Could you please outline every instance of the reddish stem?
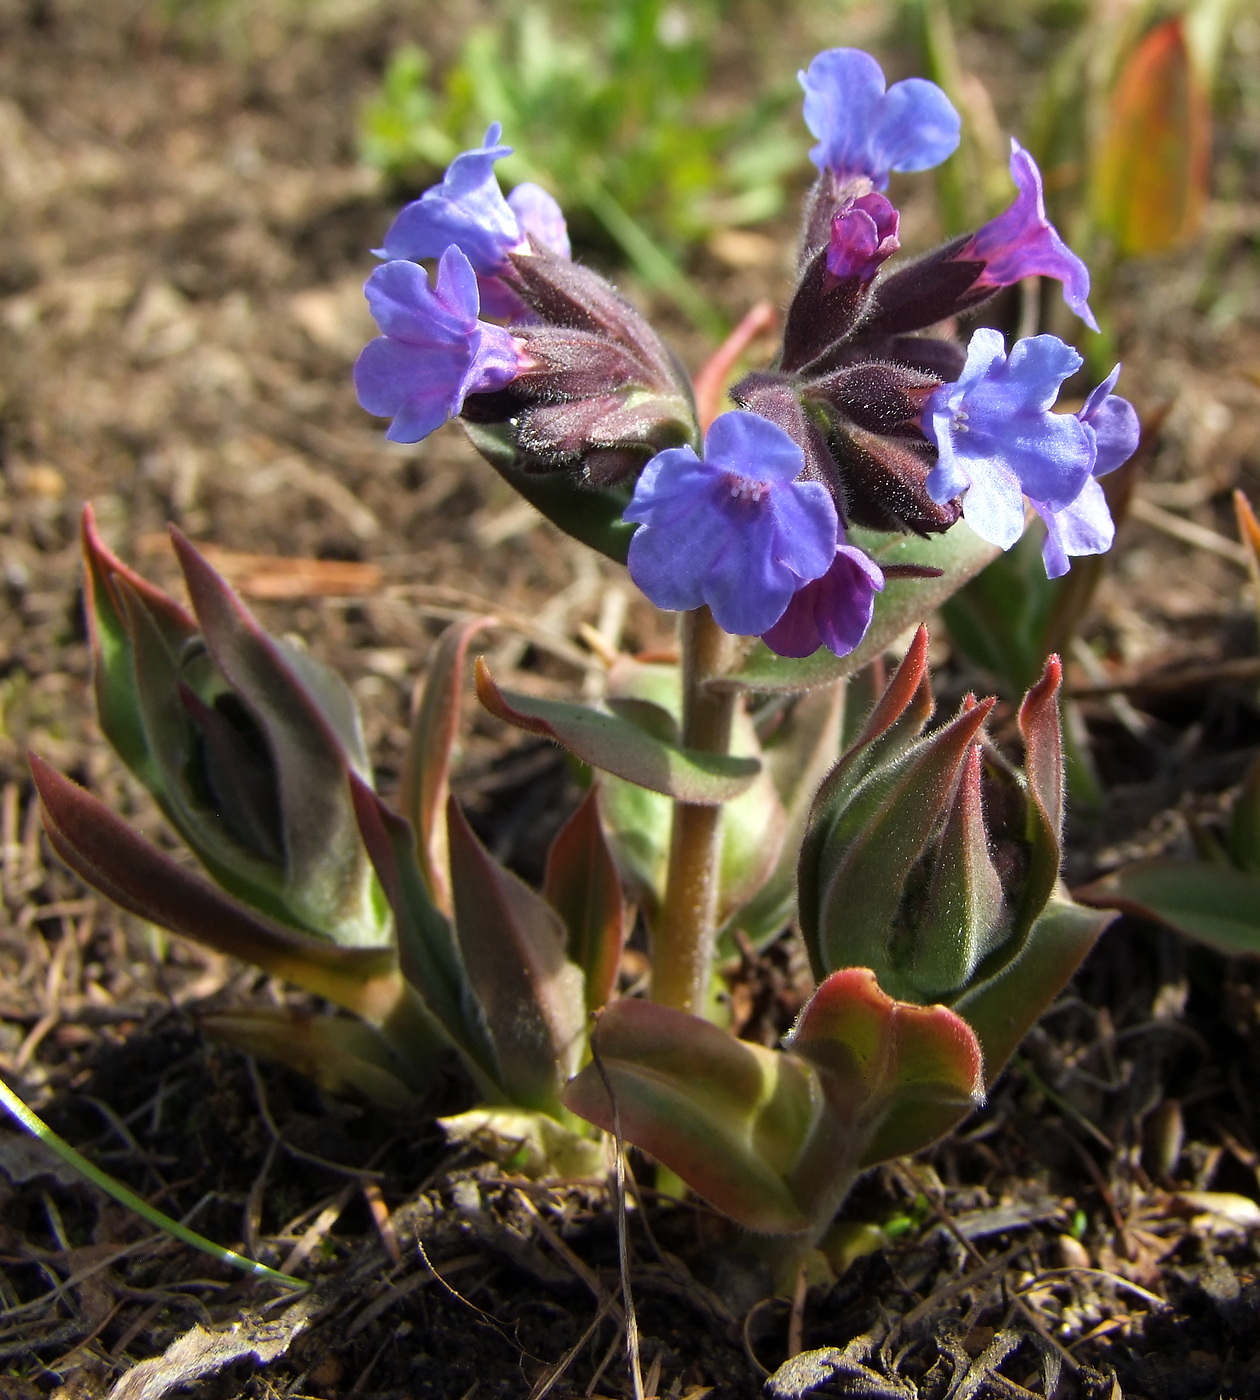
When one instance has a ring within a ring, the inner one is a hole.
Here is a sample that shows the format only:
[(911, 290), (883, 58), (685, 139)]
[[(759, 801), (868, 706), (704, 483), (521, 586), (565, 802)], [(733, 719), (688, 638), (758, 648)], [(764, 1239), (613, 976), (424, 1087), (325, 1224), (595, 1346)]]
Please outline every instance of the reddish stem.
[(740, 357), (758, 336), (775, 329), (778, 317), (775, 306), (769, 300), (762, 300), (753, 306), (703, 366), (693, 380), (698, 415), (702, 432), (706, 431), (720, 411), (722, 398), (728, 378)]

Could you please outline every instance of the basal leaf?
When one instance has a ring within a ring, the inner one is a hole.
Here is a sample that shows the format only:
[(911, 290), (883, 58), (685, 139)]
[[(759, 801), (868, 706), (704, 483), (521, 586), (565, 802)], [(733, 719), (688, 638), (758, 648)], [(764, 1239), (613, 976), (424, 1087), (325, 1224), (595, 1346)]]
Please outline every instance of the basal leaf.
[[(813, 1077), (799, 1059), (737, 1039), (705, 1020), (652, 1002), (624, 999), (613, 1003), (602, 1015), (591, 1041), (611, 1084), (624, 1137), (663, 1163), (710, 1203), (748, 1228), (765, 1232), (797, 1232), (808, 1228), (809, 1220), (784, 1181), (811, 1128), (818, 1107)], [(596, 1064), (591, 1063), (565, 1088), (564, 1103), (574, 1112), (611, 1132), (614, 1121), (612, 1102)]]
[(1154, 857), (1128, 865), (1074, 892), (1077, 899), (1089, 905), (1121, 910), (1158, 921), (1227, 955), (1260, 954), (1260, 875), (1201, 862)]

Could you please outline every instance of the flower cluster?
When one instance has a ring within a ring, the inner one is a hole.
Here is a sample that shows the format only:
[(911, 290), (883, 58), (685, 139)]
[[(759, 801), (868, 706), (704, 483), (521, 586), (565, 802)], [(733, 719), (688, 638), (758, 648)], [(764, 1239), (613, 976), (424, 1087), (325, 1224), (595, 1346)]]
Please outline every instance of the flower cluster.
[[(1008, 549), (1021, 534), (1029, 507), (1045, 522), (1044, 564), (1051, 578), (1067, 570), (1069, 557), (1108, 549), (1114, 529), (1098, 478), (1128, 459), (1137, 445), (1137, 415), (1114, 390), (1118, 367), (1075, 414), (1052, 412), (1061, 387), (1084, 363), (1071, 346), (1048, 334), (1007, 346), (998, 331), (980, 327), (966, 346), (932, 331), (1028, 276), (1057, 279), (1068, 306), (1092, 329), (1088, 270), (1046, 219), (1040, 172), (1030, 154), (1012, 141), (1013, 204), (979, 229), (903, 266), (884, 268), (900, 247), (900, 214), (886, 194), (892, 173), (926, 170), (948, 158), (960, 142), (960, 120), (941, 88), (918, 78), (887, 85), (876, 60), (855, 49), (834, 49), (818, 55), (800, 76), (818, 176), (806, 200), (798, 281), (786, 314), (781, 351), (770, 368), (747, 375), (729, 391), (735, 406), (700, 435), (690, 385), (649, 326), (604, 279), (572, 261), (563, 217), (553, 198), (534, 185), (519, 185), (505, 200), (493, 169), (509, 151), (492, 125), (482, 147), (456, 157), (441, 183), (402, 210), (387, 234), (366, 293), (382, 334), (361, 355), (355, 377), (364, 407), (393, 419), (389, 437), (413, 442), (457, 414), (478, 429), (477, 443), (501, 471), (509, 458), (516, 483), (559, 472), (571, 519), (601, 490), (617, 492), (623, 524), (636, 527), (625, 556), (633, 579), (658, 607), (682, 610), (708, 605), (719, 626), (795, 658), (825, 647), (843, 656), (861, 641), (888, 574), (855, 543), (854, 528), (931, 535), (962, 519), (990, 544)], [(440, 258), (435, 285), (417, 263)]]

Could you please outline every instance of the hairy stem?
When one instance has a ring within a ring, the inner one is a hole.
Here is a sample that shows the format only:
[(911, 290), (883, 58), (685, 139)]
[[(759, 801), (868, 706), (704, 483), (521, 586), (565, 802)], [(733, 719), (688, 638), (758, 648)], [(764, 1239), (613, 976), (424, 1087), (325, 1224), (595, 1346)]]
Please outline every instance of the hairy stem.
[[(700, 1016), (704, 1011), (715, 944), (722, 807), (674, 802), (665, 897), (653, 930), (652, 998), (660, 1003)], [(719, 628), (706, 606), (682, 615), (681, 640), (683, 662), (683, 744), (689, 747), (719, 754), (728, 754), (737, 692), (706, 688), (703, 682), (728, 670), (738, 642)]]

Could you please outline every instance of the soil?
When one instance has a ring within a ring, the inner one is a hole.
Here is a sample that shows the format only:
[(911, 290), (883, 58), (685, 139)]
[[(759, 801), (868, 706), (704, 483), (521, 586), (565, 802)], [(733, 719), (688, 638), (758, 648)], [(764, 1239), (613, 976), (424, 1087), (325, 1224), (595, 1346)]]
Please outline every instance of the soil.
[[(0, 1133), (0, 1397), (164, 1396), (529, 1397), (631, 1394), (621, 1326), (615, 1209), (603, 1184), (531, 1182), (446, 1142), (433, 1117), (466, 1104), (454, 1075), (406, 1117), (327, 1097), (289, 1071), (251, 1062), (204, 1035), (197, 1016), (231, 1004), (302, 1004), (288, 987), (133, 921), (87, 892), (42, 846), (24, 755), (34, 749), (169, 844), (153, 805), (112, 756), (91, 719), (75, 539), (81, 503), (92, 500), (108, 542), (155, 581), (175, 587), (166, 521), (207, 545), (272, 630), (296, 632), (349, 679), (363, 708), (382, 791), (396, 788), (412, 683), (446, 620), (490, 608), (509, 625), (494, 635), (493, 667), (561, 695), (580, 687), (588, 660), (577, 632), (628, 601), (627, 643), (665, 645), (665, 624), (632, 600), (623, 574), (537, 521), (450, 428), (414, 448), (389, 447), (355, 403), (348, 368), (371, 329), (360, 288), (397, 197), (355, 159), (354, 116), (397, 42), (420, 35), (441, 57), (473, 14), (381, 4), (0, 0), (0, 566), (0, 1071), (65, 1138), (152, 1203), (203, 1233), (317, 1281), (297, 1302), (156, 1234), (17, 1133)], [(1224, 959), (1145, 923), (1120, 919), (1028, 1041), (982, 1111), (931, 1153), (872, 1172), (855, 1191), (846, 1218), (883, 1226), (885, 1244), (796, 1300), (806, 1360), (777, 1373), (771, 1393), (910, 1397), (1260, 1397), (1260, 966)], [(1105, 788), (1105, 807), (1075, 829), (1066, 874), (1077, 883), (1140, 853), (1188, 850), (1187, 813), (1213, 820), (1260, 744), (1255, 628), (1227, 509), (1232, 488), (1260, 496), (1260, 299), (1256, 298), (1260, 108), (1253, 96), (1218, 144), (1222, 170), (1242, 171), (1196, 249), (1126, 269), (1113, 292), (1127, 391), (1160, 430), (1131, 518), (1070, 667)], [(792, 1312), (748, 1242), (704, 1208), (655, 1196), (650, 1164), (632, 1159), (631, 1273), (648, 1395), (754, 1397), (785, 1359)], [(469, 714), (457, 792), (499, 857), (530, 873), (576, 793), (556, 753)], [(702, 249), (695, 272), (732, 320), (761, 295), (782, 301), (787, 226)], [(1004, 114), (1019, 92), (1010, 34), (966, 35), (963, 55)], [(793, 65), (837, 37), (797, 11), (769, 43)], [(707, 348), (659, 306), (654, 313), (693, 368)], [(746, 972), (751, 1001), (792, 962), (783, 950)], [(937, 645), (946, 690), (978, 685), (940, 635)], [(880, 15), (856, 10), (844, 43), (869, 39)], [(1161, 510), (1199, 527), (1197, 543), (1170, 536)]]

